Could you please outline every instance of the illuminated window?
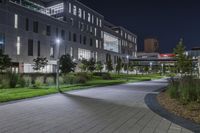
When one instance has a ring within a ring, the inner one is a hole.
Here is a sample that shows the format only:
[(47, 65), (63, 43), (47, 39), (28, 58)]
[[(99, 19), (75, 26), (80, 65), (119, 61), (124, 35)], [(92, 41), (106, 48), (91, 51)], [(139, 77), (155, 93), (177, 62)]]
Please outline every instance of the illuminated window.
[(84, 21), (86, 17), (86, 14), (84, 10), (83, 12), (83, 17)]
[(70, 56), (73, 57), (73, 47), (70, 47)]
[(100, 41), (96, 40), (96, 48), (99, 48), (99, 42)]
[(78, 13), (79, 18), (82, 18), (82, 11), (80, 7)]
[(69, 3), (69, 7), (68, 10), (69, 8), (69, 13), (73, 12), (72, 11), (72, 7), (71, 3)]
[(77, 8), (74, 4), (73, 9), (73, 15), (75, 15), (76, 17), (77, 13)]
[(110, 51), (117, 52), (118, 54), (119, 50), (119, 39), (116, 37), (108, 33), (104, 32), (104, 49)]
[(102, 20), (100, 18), (99, 22), (99, 26), (102, 27)]
[(55, 48), (52, 44), (50, 47), (50, 57), (53, 58), (54, 58), (54, 54)]
[(47, 8), (47, 10), (51, 11), (50, 12), (50, 15), (53, 15), (58, 14), (64, 12), (64, 3), (61, 3), (57, 4), (53, 6)]
[(97, 27), (99, 24), (99, 20), (100, 19), (96, 18), (96, 23)]
[(0, 32), (0, 50), (3, 50), (4, 51), (5, 38), (3, 33), (2, 35)]
[(20, 41), (20, 37), (18, 35), (17, 40), (17, 55), (20, 55), (20, 44), (21, 46)]
[(78, 59), (85, 59), (89, 60), (92, 56), (91, 55), (91, 51), (89, 50), (78, 48)]
[(94, 22), (94, 15), (92, 15), (92, 25)]
[(98, 29), (94, 28), (95, 36), (97, 36), (97, 30)]
[(88, 22), (91, 22), (91, 15), (92, 14), (88, 13)]
[(18, 27), (18, 16), (19, 15), (15, 14), (14, 19), (14, 26), (16, 30)]

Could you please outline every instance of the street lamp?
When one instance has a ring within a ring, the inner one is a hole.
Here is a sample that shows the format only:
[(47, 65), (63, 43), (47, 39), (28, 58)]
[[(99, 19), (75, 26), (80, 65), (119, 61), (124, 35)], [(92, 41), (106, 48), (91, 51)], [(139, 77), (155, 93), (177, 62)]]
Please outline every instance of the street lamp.
[(60, 45), (61, 41), (58, 37), (55, 41), (58, 48), (58, 52), (57, 63), (56, 76), (56, 88), (60, 93), (61, 91), (59, 85), (59, 72), (60, 60), (59, 62), (60, 56)]
[(163, 69), (164, 65), (163, 63), (161, 64), (162, 70), (162, 74), (163, 76), (163, 71), (164, 67)]
[(126, 56), (127, 60), (127, 82), (128, 80), (129, 68), (129, 55)]

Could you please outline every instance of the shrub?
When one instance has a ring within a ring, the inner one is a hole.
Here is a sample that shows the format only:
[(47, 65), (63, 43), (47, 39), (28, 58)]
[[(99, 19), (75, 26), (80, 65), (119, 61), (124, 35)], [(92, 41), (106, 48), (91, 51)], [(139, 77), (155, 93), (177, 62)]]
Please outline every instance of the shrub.
[(33, 85), (34, 88), (38, 88), (42, 86), (44, 83), (44, 77), (37, 77), (35, 80), (34, 84)]
[(88, 80), (92, 79), (92, 75), (94, 74), (89, 74), (85, 72), (79, 72), (81, 73), (77, 73), (76, 76), (84, 77), (87, 81)]
[(75, 81), (76, 84), (83, 84), (87, 82), (87, 80), (85, 76), (76, 76)]
[(47, 77), (46, 79), (46, 83), (49, 87), (50, 86), (55, 84), (54, 78), (52, 77)]
[(60, 84), (64, 84), (64, 80), (63, 77), (59, 77), (59, 82)]
[(20, 76), (18, 80), (19, 87), (23, 87), (22, 88), (26, 87), (26, 82), (24, 78)]
[(107, 80), (111, 80), (112, 79), (110, 74), (109, 73), (105, 73), (102, 75), (102, 79)]
[(25, 86), (27, 87), (31, 86), (31, 84), (32, 80), (30, 76), (23, 76), (23, 78), (25, 82)]
[(73, 84), (75, 81), (75, 76), (71, 74), (65, 74), (67, 75), (63, 75), (63, 80), (64, 84)]
[(9, 76), (9, 87), (12, 88), (16, 88), (16, 86), (18, 82), (18, 74), (14, 73), (10, 73)]
[(8, 79), (4, 78), (6, 79), (2, 79), (0, 85), (0, 89), (10, 88), (9, 87), (9, 83), (10, 83), (9, 79)]
[(173, 98), (177, 99), (183, 103), (183, 104), (187, 104), (191, 102), (200, 102), (200, 84), (199, 80), (194, 79), (191, 77), (187, 77), (185, 78), (184, 78), (180, 80), (172, 82), (169, 86), (168, 89), (169, 94), (171, 98)]

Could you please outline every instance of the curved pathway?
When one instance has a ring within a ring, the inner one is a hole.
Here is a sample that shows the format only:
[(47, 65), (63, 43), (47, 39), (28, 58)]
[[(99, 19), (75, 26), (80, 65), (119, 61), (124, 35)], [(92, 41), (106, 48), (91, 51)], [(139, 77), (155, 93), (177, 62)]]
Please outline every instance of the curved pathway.
[(85, 90), (73, 91), (63, 94), (57, 94), (23, 101), (4, 105), (0, 105), (0, 133), (73, 133), (146, 133), (189, 133), (190, 131), (165, 119), (151, 111), (146, 105), (144, 101), (146, 95), (151, 93), (156, 94), (156, 90), (163, 88), (167, 85), (167, 80), (154, 80), (156, 81), (151, 81), (118, 85), (106, 87), (99, 87)]

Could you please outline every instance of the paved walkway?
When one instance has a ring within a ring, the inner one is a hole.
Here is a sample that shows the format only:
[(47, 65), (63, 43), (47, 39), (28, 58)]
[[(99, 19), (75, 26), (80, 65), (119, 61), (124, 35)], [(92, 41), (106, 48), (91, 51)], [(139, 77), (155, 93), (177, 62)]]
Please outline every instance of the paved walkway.
[(107, 87), (101, 87), (78, 91), (74, 91), (67, 94), (57, 94), (35, 99), (0, 106), (0, 133), (70, 133), (136, 133), (140, 132), (145, 133), (189, 133), (190, 131), (170, 122), (154, 113), (146, 106), (144, 102), (144, 98), (147, 94), (152, 93), (156, 90), (166, 86), (167, 82), (164, 80), (158, 80), (149, 82), (133, 83), (113, 86)]

